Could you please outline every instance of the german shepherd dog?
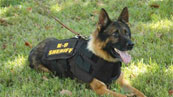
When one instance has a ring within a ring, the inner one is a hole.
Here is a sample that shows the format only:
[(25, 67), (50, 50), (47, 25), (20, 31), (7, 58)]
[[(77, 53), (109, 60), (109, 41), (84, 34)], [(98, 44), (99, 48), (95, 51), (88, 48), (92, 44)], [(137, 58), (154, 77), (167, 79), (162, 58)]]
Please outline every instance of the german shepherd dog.
[[(87, 41), (87, 44), (86, 49), (96, 56), (109, 63), (113, 63), (115, 67), (117, 64), (118, 66), (117, 62), (121, 63), (122, 62), (126, 63), (126, 64), (130, 62), (131, 58), (130, 55), (128, 55), (127, 51), (132, 49), (134, 45), (132, 41), (131, 40), (131, 34), (130, 29), (128, 25), (129, 19), (128, 9), (126, 6), (122, 11), (119, 17), (116, 21), (112, 21), (109, 17), (106, 11), (102, 8), (100, 12), (96, 30), (91, 34), (91, 38)], [(34, 47), (30, 53), (29, 57), (30, 67), (31, 67), (37, 70), (47, 72), (54, 72), (49, 67), (50, 63), (44, 64), (41, 59), (44, 55), (46, 46), (48, 44), (50, 44), (51, 40), (56, 40), (53, 38), (49, 38), (41, 42), (35, 47)], [(89, 84), (92, 90), (93, 90), (99, 95), (106, 95), (104, 94), (110, 95), (114, 97), (126, 97), (130, 95), (126, 95), (118, 93), (117, 93), (107, 88), (107, 84), (100, 80), (96, 77), (94, 77), (90, 82), (89, 80)], [(138, 90), (127, 83), (128, 82), (124, 79), (122, 71), (116, 80), (116, 82), (121, 85), (120, 86), (126, 90), (128, 90), (134, 97), (134, 95), (138, 97), (146, 97), (143, 93)], [(105, 72), (109, 72), (109, 70), (107, 70), (100, 74), (104, 74)], [(104, 64), (105, 68), (109, 64)], [(106, 70), (103, 68), (98, 68), (104, 70)], [(98, 75), (101, 76), (103, 75)]]

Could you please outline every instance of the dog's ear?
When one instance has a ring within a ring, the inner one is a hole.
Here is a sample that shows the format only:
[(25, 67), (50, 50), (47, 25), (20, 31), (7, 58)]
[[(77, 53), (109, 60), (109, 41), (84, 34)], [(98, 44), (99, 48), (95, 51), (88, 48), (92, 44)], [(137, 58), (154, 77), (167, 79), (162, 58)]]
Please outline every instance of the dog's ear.
[(128, 9), (127, 7), (124, 7), (118, 19), (120, 21), (124, 21), (128, 23), (129, 22), (129, 18)]
[(101, 27), (106, 27), (110, 22), (111, 21), (105, 9), (102, 8), (99, 15), (99, 20), (98, 25)]

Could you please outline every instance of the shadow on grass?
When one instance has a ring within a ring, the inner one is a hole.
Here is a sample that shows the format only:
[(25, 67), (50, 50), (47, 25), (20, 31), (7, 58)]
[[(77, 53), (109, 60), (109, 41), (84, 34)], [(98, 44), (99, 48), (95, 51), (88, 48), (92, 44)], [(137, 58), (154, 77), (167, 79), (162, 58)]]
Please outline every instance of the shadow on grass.
[(130, 78), (132, 85), (141, 91), (148, 97), (169, 97), (169, 90), (172, 90), (173, 88), (172, 81), (173, 83), (173, 67), (171, 64), (168, 68), (161, 66), (158, 64), (151, 60), (149, 64), (145, 64), (142, 60), (131, 64), (127, 67), (123, 68), (123, 69), (125, 73), (127, 78)]
[(173, 63), (172, 57), (172, 53), (173, 51), (171, 46), (173, 34), (172, 33), (173, 29), (172, 28), (173, 24), (172, 22), (173, 20), (165, 18), (166, 19), (161, 19), (157, 21), (146, 22), (139, 22), (135, 24), (132, 28), (132, 37), (135, 42), (135, 46), (131, 53), (133, 57), (133, 61), (136, 62), (131, 64), (127, 67), (126, 66), (124, 71), (125, 71), (128, 76), (127, 78), (131, 78), (131, 82), (133, 86), (142, 91), (146, 94), (147, 97), (171, 97), (173, 96), (169, 95), (169, 90), (173, 90), (173, 66), (172, 61)]
[(18, 5), (19, 5), (23, 2), (27, 0), (0, 0), (0, 7), (7, 7), (11, 5), (11, 6)]
[[(169, 38), (171, 33), (172, 29), (168, 30), (170, 28), (158, 28), (157, 24), (147, 23), (143, 22), (140, 24), (135, 24), (131, 34), (135, 34), (133, 40), (137, 42), (136, 47), (132, 52), (133, 56), (137, 57), (137, 60), (144, 58), (146, 64), (138, 62), (134, 63), (139, 65), (134, 65), (126, 67), (125, 66), (125, 70), (128, 69), (126, 72), (131, 75), (127, 76), (130, 77), (132, 76), (132, 84), (136, 87), (142, 91), (149, 97), (168, 97), (168, 89), (173, 89), (172, 80), (172, 75), (173, 69), (168, 68), (172, 68), (170, 63), (172, 62), (171, 58), (170, 42), (171, 38)], [(28, 62), (27, 59), (30, 49), (24, 46), (24, 41), (17, 39), (15, 41), (9, 37), (7, 37), (11, 39), (4, 38), (3, 40), (11, 45), (6, 48), (7, 49), (1, 52), (7, 54), (2, 56), (6, 58), (0, 59), (3, 61), (0, 75), (2, 79), (0, 79), (0, 89), (5, 91), (4, 94), (10, 93), (8, 94), (13, 95), (13, 89), (24, 91), (21, 95), (22, 97), (24, 94), (24, 92), (29, 93), (27, 90), (35, 88), (30, 86), (40, 86), (36, 84), (42, 84), (43, 80), (42, 76), (43, 76), (32, 70), (27, 66)], [(144, 9), (146, 13), (138, 14), (137, 18), (135, 18), (135, 11), (142, 12), (139, 10), (127, 3), (123, 4), (122, 8), (111, 8), (105, 4), (106, 2), (103, 3), (103, 6), (99, 6), (97, 3), (89, 2), (84, 4), (77, 3), (71, 4), (67, 6), (64, 5), (61, 10), (57, 11), (58, 5), (52, 3), (53, 9), (53, 14), (58, 17), (68, 25), (72, 28), (83, 33), (88, 35), (95, 29), (95, 25), (97, 20), (98, 13), (101, 7), (106, 7), (111, 15), (118, 14), (114, 16), (118, 16), (121, 9), (125, 6), (130, 6), (128, 10), (132, 11), (132, 21), (141, 21), (144, 19), (140, 19), (144, 14), (148, 16), (143, 20), (150, 18), (149, 14), (155, 10), (157, 14), (157, 9), (153, 9), (148, 12), (147, 9)], [(47, 37), (46, 34), (39, 38), (39, 36), (33, 32), (31, 34), (27, 34), (27, 39), (30, 39), (34, 46), (38, 43), (38, 39), (42, 40)], [(30, 29), (26, 24), (22, 31), (17, 29), (17, 34), (23, 35), (23, 33), (31, 32), (31, 28), (36, 30), (36, 27), (32, 25)], [(6, 6), (20, 4), (22, 3), (18, 1), (11, 1), (6, 4), (7, 0), (1, 0), (4, 2), (3, 6)], [(52, 35), (52, 36), (56, 36), (55, 32), (60, 32), (64, 30), (60, 30), (61, 26), (59, 25), (56, 30), (52, 31), (48, 30)], [(157, 21), (160, 26), (160, 21), (167, 21), (163, 19), (170, 17), (166, 15), (165, 17), (163, 16), (154, 22), (152, 23), (157, 23)], [(37, 12), (41, 15), (47, 17), (41, 10), (37, 10), (33, 9), (33, 12)], [(38, 20), (39, 24), (44, 23), (42, 24), (45, 28), (46, 21), (43, 20), (43, 18), (39, 21), (40, 17)], [(60, 85), (58, 81), (60, 80), (56, 79), (57, 83), (62, 87), (48, 92), (53, 93), (57, 90), (57, 91), (61, 88), (65, 86)], [(116, 0), (112, 6), (118, 6), (121, 0)], [(150, 57), (158, 61), (155, 63), (149, 63)], [(51, 85), (50, 87), (42, 86), (48, 88), (54, 87), (55, 82), (54, 84), (45, 84), (47, 85)], [(13, 41), (15, 44), (17, 49), (13, 49)], [(65, 37), (73, 36), (71, 34), (69, 35), (65, 33)], [(21, 91), (17, 91), (16, 95), (20, 95)], [(113, 9), (117, 9), (120, 11), (110, 13), (115, 10)], [(56, 23), (51, 22), (50, 25), (55, 25)], [(11, 13), (10, 9), (5, 13)], [(26, 17), (31, 14), (30, 13), (26, 13)], [(172, 25), (172, 22), (169, 26), (169, 19), (168, 21), (168, 27)], [(54, 21), (53, 19), (49, 18), (50, 21)], [(167, 25), (166, 22), (161, 26)], [(35, 94), (39, 94), (39, 92), (34, 92)], [(27, 23), (31, 21), (23, 21)], [(16, 33), (13, 33), (11, 36), (15, 35)], [(165, 64), (168, 65), (166, 69)], [(30, 20), (34, 21), (35, 18)], [(17, 22), (16, 25), (21, 23)], [(137, 77), (133, 77), (133, 73), (135, 76)], [(30, 91), (31, 95), (33, 91)], [(45, 21), (41, 23), (40, 21)], [(160, 33), (163, 35), (158, 35)], [(36, 36), (33, 38), (34, 34)], [(136, 32), (140, 31), (140, 33)], [(8, 40), (10, 40), (10, 44)], [(37, 91), (37, 87), (35, 90)]]
[(144, 62), (149, 63), (148, 59), (149, 60), (151, 59), (155, 61), (162, 66), (170, 66), (172, 63), (173, 62), (172, 55), (173, 50), (171, 49), (172, 47), (172, 42), (173, 32), (172, 34), (173, 28), (172, 29), (173, 23), (173, 19), (167, 20), (169, 19), (163, 19), (156, 22), (155, 21), (151, 22), (146, 22), (148, 23), (143, 22), (139, 22), (134, 25), (131, 30), (132, 30), (132, 39), (135, 43), (135, 47), (134, 48), (131, 52), (132, 55), (138, 59), (144, 59)]

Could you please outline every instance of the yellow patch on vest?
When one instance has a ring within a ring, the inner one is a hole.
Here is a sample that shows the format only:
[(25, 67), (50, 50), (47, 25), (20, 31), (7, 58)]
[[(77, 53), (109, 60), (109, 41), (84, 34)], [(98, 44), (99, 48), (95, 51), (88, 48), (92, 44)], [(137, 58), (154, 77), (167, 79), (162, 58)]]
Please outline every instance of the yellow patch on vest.
[(71, 53), (73, 50), (73, 48), (63, 48), (65, 49), (60, 49), (50, 50), (48, 54), (49, 55), (59, 54), (64, 53)]
[(52, 55), (64, 53), (71, 53), (73, 50), (73, 48), (68, 48), (69, 44), (68, 42), (64, 43), (58, 43), (57, 45), (57, 49), (49, 50), (48, 55)]
[(64, 47), (64, 48), (68, 47), (68, 44), (70, 43), (65, 42), (67, 43), (62, 44), (64, 43), (59, 43), (57, 44), (57, 48), (61, 48)]

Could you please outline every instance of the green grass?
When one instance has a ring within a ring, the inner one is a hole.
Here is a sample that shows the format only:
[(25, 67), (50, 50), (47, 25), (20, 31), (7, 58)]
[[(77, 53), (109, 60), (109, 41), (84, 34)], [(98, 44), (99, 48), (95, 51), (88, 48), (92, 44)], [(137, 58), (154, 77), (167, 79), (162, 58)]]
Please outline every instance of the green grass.
[[(78, 0), (44, 0), (43, 4), (49, 6), (52, 14), (57, 17), (71, 28), (80, 33), (88, 36), (95, 30), (98, 17), (98, 13), (101, 8), (105, 8), (112, 19), (116, 19), (119, 15), (123, 7), (127, 6), (129, 8), (131, 32), (132, 32), (132, 39), (135, 43), (134, 49), (130, 52), (133, 58), (132, 62), (127, 65), (123, 65), (123, 71), (127, 80), (128, 79), (132, 85), (140, 90), (148, 97), (173, 97), (168, 92), (169, 90), (173, 90), (173, 47), (173, 1), (169, 0), (101, 0)], [(48, 73), (39, 73), (29, 68), (27, 58), (31, 49), (25, 46), (25, 40), (34, 46), (47, 37), (55, 37), (59, 39), (69, 38), (75, 36), (70, 32), (62, 27), (51, 18), (47, 16), (43, 9), (32, 0), (1, 0), (0, 3), (0, 97), (55, 97), (61, 97), (60, 92), (63, 88), (71, 91), (74, 97), (93, 97), (98, 96), (87, 87), (87, 85), (79, 83), (73, 80), (67, 79), (59, 79), (58, 77), (52, 78)], [(111, 89), (121, 93), (124, 93), (117, 84), (113, 83)], [(159, 5), (159, 8), (150, 8), (151, 3)], [(44, 76), (49, 79), (45, 81)]]

